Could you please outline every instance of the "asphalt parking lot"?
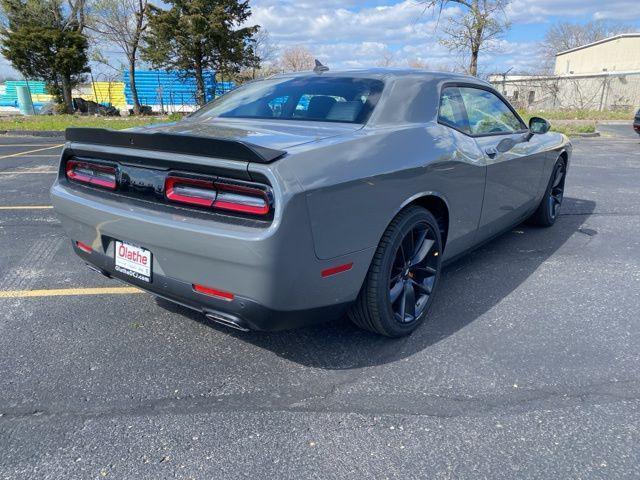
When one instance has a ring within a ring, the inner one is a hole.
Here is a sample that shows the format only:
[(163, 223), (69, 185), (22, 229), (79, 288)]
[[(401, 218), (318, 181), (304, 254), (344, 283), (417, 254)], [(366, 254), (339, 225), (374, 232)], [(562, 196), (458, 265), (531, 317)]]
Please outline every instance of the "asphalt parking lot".
[(626, 126), (609, 128), (606, 137), (576, 140), (562, 216), (552, 230), (520, 226), (447, 268), (428, 323), (408, 339), (390, 341), (361, 331), (343, 321), (282, 333), (240, 333), (209, 323), (192, 313), (129, 290), (88, 270), (74, 255), (49, 205), (48, 188), (53, 180), (60, 143), (54, 139), (0, 137), (0, 478), (324, 478), (541, 478), (638, 478), (640, 459), (640, 137), (627, 135)]

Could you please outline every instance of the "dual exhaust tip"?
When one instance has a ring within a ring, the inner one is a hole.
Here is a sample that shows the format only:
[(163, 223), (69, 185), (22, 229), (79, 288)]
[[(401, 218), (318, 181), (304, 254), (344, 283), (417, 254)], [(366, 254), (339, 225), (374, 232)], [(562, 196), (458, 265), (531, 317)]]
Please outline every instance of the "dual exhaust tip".
[[(251, 330), (241, 324), (241, 320), (233, 316), (225, 314), (221, 312), (208, 311), (204, 311), (204, 314), (207, 319), (230, 328), (244, 332), (248, 332)], [(107, 277), (108, 278), (112, 278), (107, 271), (93, 265), (86, 263), (86, 266), (91, 270)]]
[(208, 311), (204, 313), (207, 319), (231, 328), (244, 332), (248, 332), (251, 330), (241, 325), (239, 320), (233, 317), (223, 314), (219, 312), (214, 312)]

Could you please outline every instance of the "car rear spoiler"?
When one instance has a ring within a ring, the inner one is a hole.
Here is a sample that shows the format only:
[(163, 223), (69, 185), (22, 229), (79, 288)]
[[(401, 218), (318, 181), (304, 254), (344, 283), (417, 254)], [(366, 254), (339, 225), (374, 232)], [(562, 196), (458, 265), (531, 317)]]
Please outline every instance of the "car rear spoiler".
[(140, 149), (236, 160), (259, 163), (270, 163), (285, 155), (286, 151), (278, 150), (260, 146), (251, 143), (234, 140), (159, 132), (158, 133), (134, 131), (119, 131), (97, 128), (66, 128), (66, 141), (88, 144)]

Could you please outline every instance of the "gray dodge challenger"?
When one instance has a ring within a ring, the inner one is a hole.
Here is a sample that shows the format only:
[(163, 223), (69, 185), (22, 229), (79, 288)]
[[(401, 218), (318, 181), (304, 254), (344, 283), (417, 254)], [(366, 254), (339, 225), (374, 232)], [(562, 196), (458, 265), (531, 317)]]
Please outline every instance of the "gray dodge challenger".
[(549, 132), (550, 124), (538, 117), (525, 124), (513, 107), (489, 84), (469, 76), (408, 70), (369, 70), (286, 74), (246, 84), (219, 98), (179, 122), (123, 131), (69, 128), (57, 179), (51, 190), (53, 204), (77, 254), (94, 270), (203, 313), (208, 319), (241, 330), (277, 330), (348, 315), (358, 326), (393, 338), (409, 334), (425, 320), (438, 287), (442, 265), (526, 220), (541, 226), (552, 226), (558, 217), (572, 148), (565, 135)]

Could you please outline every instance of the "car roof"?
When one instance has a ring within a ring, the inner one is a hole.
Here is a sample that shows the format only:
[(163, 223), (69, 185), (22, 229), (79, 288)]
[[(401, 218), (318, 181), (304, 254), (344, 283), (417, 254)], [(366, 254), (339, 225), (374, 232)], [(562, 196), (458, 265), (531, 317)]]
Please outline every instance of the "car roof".
[(432, 71), (408, 68), (404, 69), (398, 68), (362, 68), (364, 69), (331, 70), (318, 74), (312, 71), (307, 71), (286, 73), (275, 75), (271, 78), (286, 78), (303, 77), (311, 75), (319, 75), (331, 77), (379, 78), (378, 79), (400, 78), (405, 77), (422, 78), (426, 80), (446, 80), (475, 83), (490, 85), (490, 84), (476, 77), (458, 73), (437, 71)]

